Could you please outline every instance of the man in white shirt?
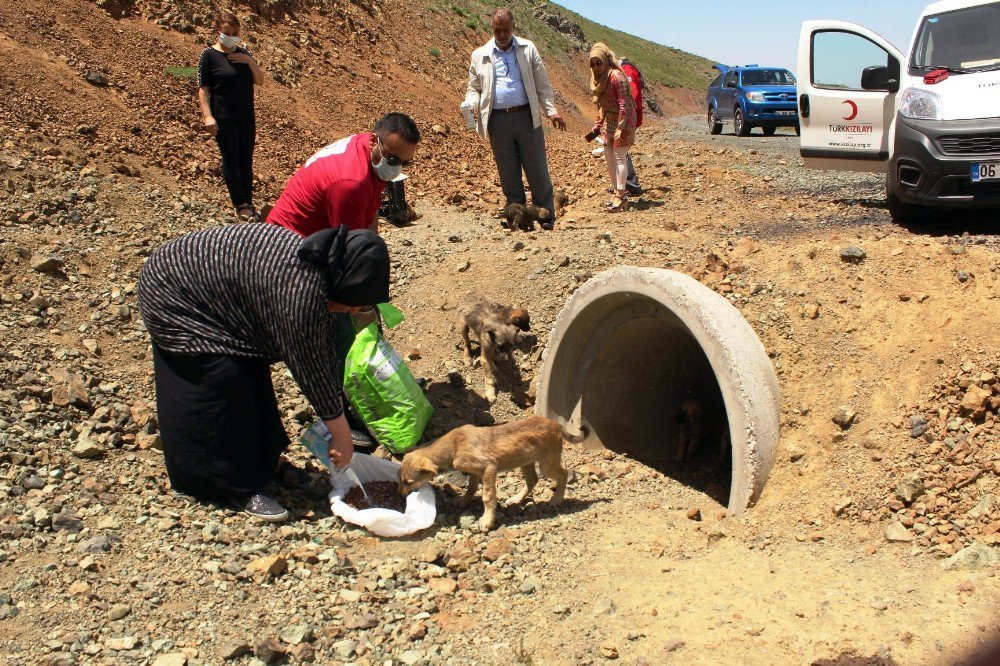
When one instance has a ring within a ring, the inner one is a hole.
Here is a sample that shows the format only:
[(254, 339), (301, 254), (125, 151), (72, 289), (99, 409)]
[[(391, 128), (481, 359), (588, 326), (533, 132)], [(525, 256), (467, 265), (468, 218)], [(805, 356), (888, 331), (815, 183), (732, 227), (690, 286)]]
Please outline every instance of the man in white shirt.
[[(532, 193), (532, 203), (550, 210), (555, 218), (553, 187), (548, 169), (542, 124), (542, 110), (556, 129), (565, 130), (566, 124), (555, 108), (553, 90), (539, 52), (531, 41), (514, 37), (514, 17), (509, 8), (499, 8), (492, 16), (493, 39), (472, 53), (465, 103), (476, 113), (478, 133), (490, 141), (506, 202), (525, 204), (526, 196), (521, 174), (523, 170)], [(551, 230), (553, 221), (541, 225)]]

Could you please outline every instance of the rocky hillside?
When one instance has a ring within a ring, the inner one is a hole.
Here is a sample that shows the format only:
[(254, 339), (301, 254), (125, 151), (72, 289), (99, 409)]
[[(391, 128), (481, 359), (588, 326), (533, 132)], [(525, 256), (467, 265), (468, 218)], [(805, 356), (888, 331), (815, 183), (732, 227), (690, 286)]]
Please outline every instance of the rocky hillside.
[[(427, 199), (489, 208), (498, 202), (494, 187), (482, 187), (496, 179), (487, 147), (463, 126), (457, 108), (464, 94), (469, 53), (489, 38), (488, 20), (492, 5), (471, 0), (434, 0), (426, 5), (387, 0), (330, 2), (317, 0), (261, 0), (238, 5), (245, 39), (269, 77), (257, 96), (258, 144), (255, 158), (259, 204), (273, 200), (294, 170), (319, 147), (339, 137), (368, 128), (377, 117), (390, 110), (406, 111), (416, 119), (426, 136), (411, 183)], [(61, 162), (149, 182), (156, 180), (221, 191), (216, 145), (200, 133), (193, 68), (213, 31), (207, 4), (186, 0), (29, 0), (0, 8), (0, 54), (4, 63), (0, 126), (14, 149), (58, 149)], [(514, 2), (520, 32), (536, 41), (546, 55), (560, 108), (571, 124), (568, 133), (550, 133), (552, 171), (557, 184), (568, 186), (579, 172), (574, 149), (593, 112), (587, 95), (586, 34), (558, 15), (558, 7)], [(671, 110), (686, 104), (687, 95), (653, 74), (649, 98), (652, 107)], [(667, 59), (676, 59), (669, 49), (653, 46)]]

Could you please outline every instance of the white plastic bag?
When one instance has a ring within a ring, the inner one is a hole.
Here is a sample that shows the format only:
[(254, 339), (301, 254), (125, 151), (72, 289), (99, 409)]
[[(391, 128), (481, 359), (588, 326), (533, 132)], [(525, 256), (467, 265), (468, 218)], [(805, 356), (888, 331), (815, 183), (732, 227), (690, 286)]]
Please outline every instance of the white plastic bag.
[[(332, 490), (329, 494), (331, 510), (334, 515), (345, 521), (365, 528), (374, 534), (385, 537), (394, 537), (408, 535), (431, 526), (435, 520), (436, 512), (435, 497), (432, 487), (428, 483), (406, 497), (406, 513), (380, 508), (358, 510), (345, 503), (343, 499), (349, 490), (357, 484), (345, 473), (334, 471), (331, 475)], [(362, 484), (375, 481), (398, 481), (399, 463), (360, 453), (355, 453), (349, 466)]]

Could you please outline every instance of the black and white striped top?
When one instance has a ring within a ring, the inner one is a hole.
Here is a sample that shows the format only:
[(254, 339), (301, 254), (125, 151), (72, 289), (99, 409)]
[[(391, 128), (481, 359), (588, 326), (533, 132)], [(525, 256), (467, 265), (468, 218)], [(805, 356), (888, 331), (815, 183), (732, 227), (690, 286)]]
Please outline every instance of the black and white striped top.
[(327, 311), (325, 278), (318, 268), (302, 263), (295, 257), (303, 237), (281, 226), (263, 223), (219, 227), (187, 234), (156, 248), (142, 268), (138, 285), (138, 302), (143, 318), (154, 344), (167, 351), (182, 355), (217, 354), (283, 361), (320, 418), (331, 419), (341, 415), (342, 372), (336, 351), (336, 317)]

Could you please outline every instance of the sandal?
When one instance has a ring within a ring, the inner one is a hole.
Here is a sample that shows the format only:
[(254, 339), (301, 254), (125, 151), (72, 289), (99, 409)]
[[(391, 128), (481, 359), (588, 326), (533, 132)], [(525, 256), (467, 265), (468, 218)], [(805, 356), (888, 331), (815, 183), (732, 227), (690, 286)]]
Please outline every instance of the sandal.
[(237, 215), (241, 222), (256, 223), (261, 221), (260, 215), (256, 209), (251, 205), (246, 205), (237, 209)]
[(611, 212), (624, 212), (628, 210), (629, 204), (627, 197), (616, 197), (608, 206), (608, 210)]

